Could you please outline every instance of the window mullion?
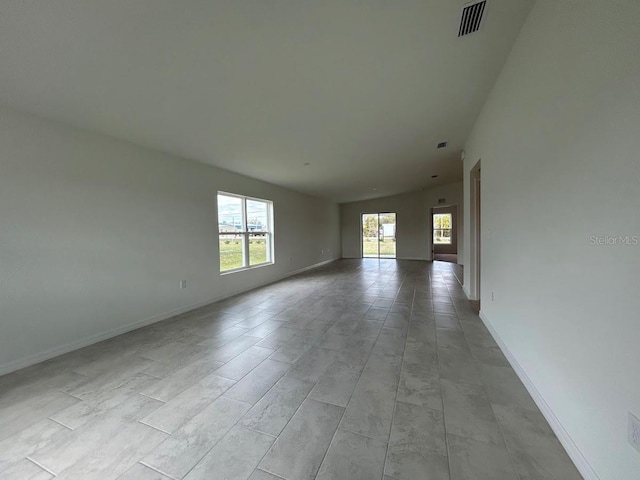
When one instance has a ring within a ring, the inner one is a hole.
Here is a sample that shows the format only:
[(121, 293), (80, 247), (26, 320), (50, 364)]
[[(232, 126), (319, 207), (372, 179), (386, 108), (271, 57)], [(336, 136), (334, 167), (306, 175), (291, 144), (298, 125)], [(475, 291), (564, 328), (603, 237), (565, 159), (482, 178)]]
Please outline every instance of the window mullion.
[(246, 197), (242, 199), (243, 233), (243, 267), (250, 267), (249, 239), (247, 217), (247, 202)]

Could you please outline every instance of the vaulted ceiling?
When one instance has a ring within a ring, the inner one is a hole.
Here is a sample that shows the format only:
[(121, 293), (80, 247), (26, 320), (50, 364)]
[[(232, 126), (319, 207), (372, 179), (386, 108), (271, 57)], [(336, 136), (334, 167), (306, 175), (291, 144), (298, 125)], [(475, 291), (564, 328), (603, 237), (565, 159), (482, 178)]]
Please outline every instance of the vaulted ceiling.
[[(480, 31), (458, 39), (458, 27), (464, 0), (5, 0), (0, 3), (0, 103), (28, 112), (247, 175), (303, 192), (343, 202), (404, 192), (462, 179), (461, 150), (466, 139), (534, 0), (489, 0)], [(448, 148), (437, 150), (437, 142), (448, 141)]]

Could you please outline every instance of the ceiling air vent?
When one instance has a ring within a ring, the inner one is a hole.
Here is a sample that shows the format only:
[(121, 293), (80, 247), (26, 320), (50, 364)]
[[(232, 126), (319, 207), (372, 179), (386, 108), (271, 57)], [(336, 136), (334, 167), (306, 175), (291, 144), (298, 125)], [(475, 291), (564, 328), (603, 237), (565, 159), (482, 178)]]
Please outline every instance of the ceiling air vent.
[(486, 4), (486, 0), (475, 2), (466, 5), (463, 9), (459, 29), (458, 37), (466, 36), (479, 30), (485, 10)]

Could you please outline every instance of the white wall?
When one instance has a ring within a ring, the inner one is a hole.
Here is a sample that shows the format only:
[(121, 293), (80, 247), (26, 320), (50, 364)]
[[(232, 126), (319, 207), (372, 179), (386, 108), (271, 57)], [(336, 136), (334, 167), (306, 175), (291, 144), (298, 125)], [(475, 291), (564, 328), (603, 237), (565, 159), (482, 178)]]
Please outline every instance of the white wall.
[[(151, 320), (273, 281), (299, 269), (340, 256), (339, 206), (206, 165), (178, 158), (6, 109), (0, 108), (0, 374)], [(275, 265), (223, 276), (219, 274), (216, 209), (216, 195), (219, 190), (273, 200), (275, 219)], [(180, 279), (187, 279), (187, 289), (178, 289)]]
[(396, 253), (398, 259), (431, 260), (431, 243), (430, 208), (438, 206), (438, 199), (445, 198), (445, 205), (458, 205), (458, 251), (461, 252), (463, 239), (462, 230), (462, 215), (463, 187), (462, 182), (458, 182), (400, 195), (342, 204), (341, 211), (342, 254), (344, 258), (361, 258), (361, 217), (362, 213), (395, 212), (397, 215), (396, 238), (397, 236)]
[[(640, 235), (640, 54), (640, 4), (635, 0), (538, 0), (529, 17), (467, 143), (465, 166), (465, 212), (469, 211), (469, 170), (482, 158), (482, 312), (485, 320), (510, 352), (522, 374), (586, 478), (629, 480), (640, 478), (640, 454), (626, 442), (627, 411), (640, 415), (640, 328), (637, 286), (640, 269), (640, 245), (592, 246), (591, 236)], [(465, 226), (469, 232), (470, 219), (466, 212)]]

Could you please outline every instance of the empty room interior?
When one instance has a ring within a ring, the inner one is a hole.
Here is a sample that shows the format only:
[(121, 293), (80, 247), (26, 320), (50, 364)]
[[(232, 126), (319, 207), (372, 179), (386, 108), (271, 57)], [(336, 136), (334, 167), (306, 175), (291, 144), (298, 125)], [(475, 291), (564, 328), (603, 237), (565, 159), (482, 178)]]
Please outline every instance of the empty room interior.
[(637, 289), (640, 266), (640, 4), (635, 0), (236, 0), (4, 0), (0, 4), (0, 478), (4, 480), (640, 480), (640, 304)]

